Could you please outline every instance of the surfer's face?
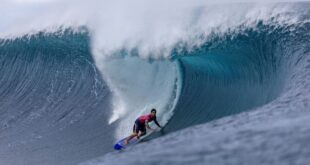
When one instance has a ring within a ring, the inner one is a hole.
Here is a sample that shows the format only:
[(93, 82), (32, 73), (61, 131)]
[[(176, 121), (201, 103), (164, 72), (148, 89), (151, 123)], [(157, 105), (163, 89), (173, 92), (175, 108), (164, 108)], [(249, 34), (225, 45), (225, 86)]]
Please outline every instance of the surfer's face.
[(155, 116), (156, 114), (156, 112), (151, 112), (152, 116)]

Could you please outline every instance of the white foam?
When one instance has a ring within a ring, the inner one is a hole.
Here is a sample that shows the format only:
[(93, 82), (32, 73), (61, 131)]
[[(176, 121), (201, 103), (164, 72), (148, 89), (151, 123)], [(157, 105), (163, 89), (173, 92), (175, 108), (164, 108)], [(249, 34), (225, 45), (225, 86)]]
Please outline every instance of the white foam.
[[(190, 49), (195, 46), (199, 46), (208, 35), (213, 32), (221, 33), (238, 26), (244, 24), (248, 26), (255, 24), (257, 20), (267, 20), (290, 9), (283, 5), (279, 8), (270, 3), (264, 3), (252, 0), (253, 4), (240, 4), (230, 5), (231, 1), (222, 0), (215, 3), (211, 1), (198, 0), (194, 1), (176, 0), (167, 1), (163, 0), (154, 1), (136, 0), (129, 1), (123, 0), (108, 1), (94, 0), (84, 1), (68, 0), (64, 1), (56, 0), (19, 0), (11, 1), (5, 0), (1, 3), (0, 10), (0, 38), (9, 38), (36, 33), (40, 31), (54, 32), (60, 28), (76, 28), (81, 26), (85, 26), (90, 30), (92, 37), (94, 51), (99, 52), (95, 56), (111, 55), (121, 49), (131, 50), (136, 49), (142, 57), (149, 57), (158, 58), (170, 56), (170, 53), (177, 43), (182, 43)], [(282, 15), (281, 21), (295, 21), (286, 15)]]

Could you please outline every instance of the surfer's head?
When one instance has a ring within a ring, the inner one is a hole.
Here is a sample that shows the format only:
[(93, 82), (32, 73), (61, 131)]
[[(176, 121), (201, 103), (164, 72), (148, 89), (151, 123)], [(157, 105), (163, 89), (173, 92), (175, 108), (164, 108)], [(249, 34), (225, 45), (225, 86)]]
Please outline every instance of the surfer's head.
[(156, 109), (152, 109), (151, 112), (151, 113), (154, 117), (156, 114)]

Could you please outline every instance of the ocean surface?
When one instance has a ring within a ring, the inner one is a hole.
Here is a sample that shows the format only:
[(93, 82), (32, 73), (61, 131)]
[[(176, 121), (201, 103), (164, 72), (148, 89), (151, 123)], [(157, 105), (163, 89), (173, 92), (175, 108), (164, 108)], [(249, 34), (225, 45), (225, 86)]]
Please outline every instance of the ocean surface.
[[(192, 2), (171, 0), (171, 2), (117, 1), (113, 2), (92, 0), (88, 1), (38, 1), (4, 1), (0, 9), (0, 101), (0, 164), (12, 165), (131, 164), (300, 164), (307, 164), (310, 160), (310, 51), (310, 2), (260, 3), (255, 2), (245, 3), (222, 2), (216, 3), (202, 1)], [(113, 146), (116, 141), (130, 134), (133, 123), (138, 116), (149, 112), (154, 107), (158, 112), (158, 120), (165, 128), (153, 132), (140, 143), (121, 152), (114, 151)]]

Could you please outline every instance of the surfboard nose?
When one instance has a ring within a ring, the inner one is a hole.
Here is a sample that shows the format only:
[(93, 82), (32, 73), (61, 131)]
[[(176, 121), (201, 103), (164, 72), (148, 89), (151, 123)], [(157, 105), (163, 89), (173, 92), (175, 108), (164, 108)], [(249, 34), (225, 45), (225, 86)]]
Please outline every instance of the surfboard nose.
[(122, 148), (122, 146), (117, 143), (117, 144), (114, 145), (114, 149), (117, 150), (121, 150)]

